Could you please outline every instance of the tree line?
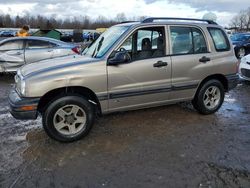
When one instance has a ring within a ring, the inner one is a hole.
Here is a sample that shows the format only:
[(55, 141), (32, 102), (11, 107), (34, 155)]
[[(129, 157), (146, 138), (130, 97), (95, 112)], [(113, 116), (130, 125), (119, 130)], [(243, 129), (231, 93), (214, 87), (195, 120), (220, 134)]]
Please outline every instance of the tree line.
[[(9, 15), (10, 14), (0, 15), (0, 28), (19, 28), (23, 26), (24, 25), (29, 25), (31, 29), (32, 28), (51, 29), (55, 28), (60, 29), (93, 29), (100, 28), (105, 27), (103, 28), (109, 27), (118, 23), (129, 20), (128, 19), (124, 13), (118, 13), (114, 19), (108, 19), (104, 16), (100, 16), (95, 19), (93, 19), (88, 16), (82, 16), (70, 18), (62, 19), (56, 19), (52, 17), (48, 18), (40, 15), (35, 16), (27, 14), (23, 16), (18, 15), (14, 17)], [(139, 21), (145, 18), (145, 16), (141, 16), (143, 17), (133, 17), (129, 19), (131, 20), (139, 20)]]
[(240, 11), (237, 15), (232, 18), (230, 26), (232, 27), (230, 28), (234, 28), (237, 31), (250, 31), (250, 7), (247, 8), (247, 9)]

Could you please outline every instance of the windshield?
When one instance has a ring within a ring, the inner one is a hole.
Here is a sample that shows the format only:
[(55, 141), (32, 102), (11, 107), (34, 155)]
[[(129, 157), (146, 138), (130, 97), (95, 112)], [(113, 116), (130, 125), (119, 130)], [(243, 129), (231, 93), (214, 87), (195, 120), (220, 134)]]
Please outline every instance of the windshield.
[(91, 46), (87, 48), (83, 51), (83, 55), (87, 55), (98, 58), (103, 56), (118, 39), (128, 28), (128, 26), (114, 26), (109, 29), (101, 35), (100, 36)]
[(235, 35), (233, 35), (230, 37), (232, 41), (245, 41), (249, 38), (248, 37), (247, 35), (237, 34)]

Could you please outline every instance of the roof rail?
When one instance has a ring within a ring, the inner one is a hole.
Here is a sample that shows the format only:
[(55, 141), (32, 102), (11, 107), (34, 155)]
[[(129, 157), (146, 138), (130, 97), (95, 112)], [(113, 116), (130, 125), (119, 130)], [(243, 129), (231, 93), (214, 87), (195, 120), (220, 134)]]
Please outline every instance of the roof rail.
[(128, 23), (139, 22), (137, 21), (123, 21), (118, 23), (120, 23), (121, 24)]
[(145, 19), (141, 22), (143, 23), (147, 23), (154, 22), (156, 20), (176, 20), (180, 21), (178, 20), (185, 21), (194, 21), (203, 22), (207, 22), (209, 24), (216, 24), (217, 26), (217, 23), (211, 20), (201, 19), (185, 18), (168, 17), (167, 17), (150, 17)]

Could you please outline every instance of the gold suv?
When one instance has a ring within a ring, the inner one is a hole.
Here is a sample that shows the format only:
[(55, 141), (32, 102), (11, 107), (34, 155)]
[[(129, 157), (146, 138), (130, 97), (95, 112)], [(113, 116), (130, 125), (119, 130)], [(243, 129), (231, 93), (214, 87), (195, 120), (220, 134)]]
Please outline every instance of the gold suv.
[(148, 18), (141, 22), (132, 22), (115, 25), (102, 34), (99, 38), (80, 55), (75, 55), (47, 60), (23, 66), (16, 75), (16, 88), (9, 94), (10, 112), (16, 119), (36, 119), (38, 115), (42, 115), (44, 129), (49, 136), (59, 141), (66, 142), (77, 140), (87, 135), (93, 124), (96, 114), (103, 114), (162, 105), (184, 101), (192, 101), (194, 107), (200, 114), (210, 114), (216, 112), (222, 105), (224, 98), (224, 93), (235, 87), (238, 79), (237, 72), (237, 62), (232, 45), (222, 27), (209, 20), (178, 18)]

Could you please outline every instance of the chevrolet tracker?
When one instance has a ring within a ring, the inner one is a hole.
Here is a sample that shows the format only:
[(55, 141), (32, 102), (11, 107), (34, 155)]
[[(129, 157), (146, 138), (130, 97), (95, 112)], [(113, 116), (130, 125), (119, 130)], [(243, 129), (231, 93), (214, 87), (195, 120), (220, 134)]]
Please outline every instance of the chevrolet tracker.
[(64, 142), (70, 142), (86, 136), (90, 130), (97, 114), (104, 114), (163, 105), (186, 101), (191, 101), (195, 109), (202, 114), (210, 114), (216, 112), (222, 105), (225, 93), (236, 86), (238, 81), (237, 70), (237, 60), (235, 56), (233, 47), (222, 27), (210, 20), (179, 18), (148, 18), (141, 22), (132, 22), (115, 25), (102, 34), (95, 42), (83, 51), (82, 55), (62, 57), (28, 64), (19, 69), (15, 78), (16, 86), (9, 96), (10, 112), (16, 119), (36, 119), (38, 115), (42, 115), (43, 126), (47, 134), (53, 139)]

